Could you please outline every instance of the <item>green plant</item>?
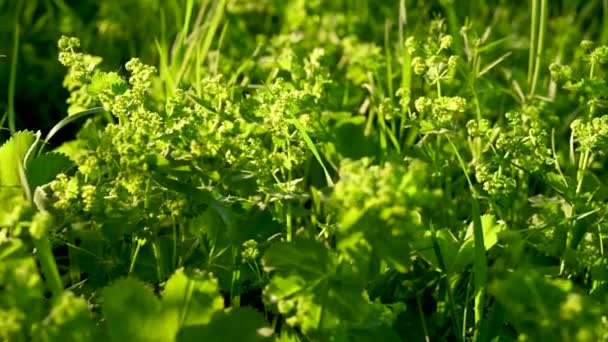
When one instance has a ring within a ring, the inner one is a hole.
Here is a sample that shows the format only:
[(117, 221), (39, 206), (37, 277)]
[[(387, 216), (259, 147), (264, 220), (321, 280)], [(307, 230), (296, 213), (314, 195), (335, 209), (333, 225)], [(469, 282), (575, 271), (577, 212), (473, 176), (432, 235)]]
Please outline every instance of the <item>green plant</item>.
[[(465, 7), (446, 1), (229, 1), (140, 2), (161, 12), (160, 32), (127, 37), (142, 58), (130, 57), (121, 71), (91, 54), (79, 38), (63, 36), (58, 41), (59, 61), (67, 70), (63, 83), (70, 94), (68, 115), (46, 134), (16, 130), (12, 108), (7, 116), (13, 134), (0, 150), (0, 249), (0, 337), (10, 341), (109, 340), (113, 341), (268, 340), (291, 341), (447, 340), (468, 341), (595, 341), (608, 339), (606, 233), (606, 185), (607, 107), (605, 23), (587, 13), (607, 6), (599, 1), (558, 3), (532, 0), (529, 14), (507, 1), (473, 1)], [(84, 121), (74, 139), (54, 148), (51, 144), (58, 131), (80, 119)], [(116, 5), (103, 8), (121, 19), (136, 10)]]

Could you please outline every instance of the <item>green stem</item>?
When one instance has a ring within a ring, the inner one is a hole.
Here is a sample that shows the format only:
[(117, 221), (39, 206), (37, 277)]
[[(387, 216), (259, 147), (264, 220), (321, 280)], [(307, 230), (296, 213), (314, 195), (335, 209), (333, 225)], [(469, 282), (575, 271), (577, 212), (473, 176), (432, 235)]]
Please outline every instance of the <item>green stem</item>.
[(292, 217), (291, 206), (289, 202), (285, 205), (287, 206), (286, 213), (286, 220), (287, 236), (286, 238), (287, 242), (291, 242), (293, 240), (293, 236)]
[(447, 137), (448, 141), (453, 149), (456, 157), (463, 172), (468, 184), (473, 196), (473, 198), (477, 199), (477, 192), (474, 187), (471, 179), (467, 171), (466, 165), (459, 152), (457, 148), (448, 135)]
[(55, 259), (53, 255), (48, 237), (45, 236), (39, 239), (35, 239), (34, 242), (37, 252), (38, 259), (41, 266), (42, 272), (53, 295), (56, 298), (62, 294), (64, 288), (60, 277)]
[[(575, 192), (575, 195), (579, 195), (581, 191), (584, 180), (586, 169), (590, 159), (591, 153), (589, 149), (585, 149), (584, 153), (579, 159), (578, 167), (577, 172), (577, 184)], [(564, 238), (568, 241), (566, 245), (570, 248), (576, 248), (577, 242), (576, 233), (578, 229), (577, 225), (579, 221), (575, 216), (578, 208), (575, 202), (572, 206), (570, 217), (574, 217), (569, 230), (569, 234), (565, 234)], [(566, 260), (562, 257), (560, 265), (560, 276), (562, 275), (565, 269)]]
[(608, 43), (608, 0), (604, 0), (602, 1), (603, 15), (602, 19), (603, 21), (602, 44), (603, 43), (604, 44)]
[[(474, 237), (475, 246), (474, 249), (474, 256), (475, 256), (473, 268), (474, 273), (475, 295), (475, 323), (476, 327), (480, 327), (483, 316), (483, 312), (485, 303), (485, 296), (487, 277), (487, 257), (485, 253), (485, 249), (483, 229), (481, 222), (481, 217), (477, 193), (468, 174), (465, 163), (452, 140), (448, 136), (448, 140), (452, 147), (459, 162), (461, 168), (465, 175), (471, 191), (471, 195)], [(474, 341), (478, 339), (478, 328), (475, 331)]]
[(534, 68), (534, 72), (531, 85), (530, 94), (531, 99), (535, 94), (536, 88), (541, 66), (541, 61), (542, 53), (544, 49), (544, 38), (546, 30), (547, 14), (547, 0), (541, 0), (540, 15), (540, 20), (537, 45), (535, 56), (536, 55)]
[[(474, 240), (475, 244), (474, 253), (475, 256), (473, 268), (474, 267), (475, 299), (475, 311), (474, 309), (476, 327), (479, 328), (483, 317), (485, 302), (485, 296), (487, 277), (487, 264), (484, 241), (483, 229), (481, 223), (479, 204), (476, 198), (473, 198), (472, 204), (473, 210)], [(478, 335), (479, 329), (475, 329), (474, 341), (478, 339)]]
[(449, 274), (443, 257), (441, 251), (434, 226), (431, 222), (430, 227), (433, 247), (438, 263), (439, 267), (443, 273), (441, 280), (446, 289), (448, 297), (448, 306), (450, 311), (450, 315), (454, 331), (454, 335), (457, 337), (458, 341), (464, 341), (460, 338), (462, 335), (460, 329), (460, 325), (458, 324), (458, 320), (454, 297), (453, 290), (448, 280), (449, 278)]
[(172, 267), (177, 268), (178, 266), (177, 256), (178, 246), (177, 247), (178, 241), (178, 229), (177, 225), (175, 221), (175, 217), (173, 215), (172, 217), (172, 234), (173, 232), (172, 241), (173, 245), (172, 258)]
[(161, 253), (157, 241), (152, 242), (152, 243), (153, 256), (154, 255), (156, 262), (156, 269), (157, 273), (158, 281), (162, 283), (164, 275), (163, 273), (163, 269)]
[(385, 22), (385, 30), (384, 34), (385, 46), (386, 70), (387, 74), (387, 85), (388, 95), (392, 100), (394, 93), (393, 89), (392, 70), (392, 58), (391, 60), (392, 55), (390, 50), (389, 37), (390, 24), (387, 18)]
[(533, 73), (534, 69), (534, 59), (536, 51), (536, 45), (538, 22), (538, 0), (531, 0), (531, 19), (530, 34), (529, 51), (528, 68), (527, 81), (529, 89), (531, 88), (532, 78)]
[(577, 196), (580, 193), (584, 179), (585, 173), (590, 156), (591, 153), (590, 153), (589, 149), (585, 149), (585, 151), (583, 155), (579, 160), (579, 165), (577, 175), (577, 183), (576, 192)]
[[(76, 258), (74, 254), (74, 249), (68, 246), (69, 271), (69, 277), (71, 285), (77, 284), (80, 280), (80, 273), (78, 267), (76, 266), (77, 264)], [(70, 237), (69, 239), (69, 243), (73, 245), (75, 245), (74, 239)]]
[(233, 267), (231, 284), (230, 295), (230, 305), (235, 308), (238, 308), (240, 305), (240, 294), (236, 294), (236, 288), (238, 284), (240, 277), (240, 267), (238, 258), (239, 256), (239, 247), (232, 247), (233, 259)]
[(129, 274), (132, 274), (134, 269), (135, 263), (142, 245), (136, 238), (136, 244), (135, 249), (132, 254), (129, 270)]
[(403, 59), (402, 64), (402, 75), (401, 86), (404, 90), (409, 91), (411, 84), (411, 56), (408, 50), (405, 46), (405, 37), (403, 37), (403, 28), (405, 24), (405, 1), (401, 0), (400, 5), (402, 8), (402, 14), (400, 14), (400, 22), (399, 26), (400, 32), (400, 47), (399, 47), (402, 51), (402, 55)]
[(441, 93), (442, 95), (441, 90), (441, 85), (439, 81), (437, 81), (437, 95), (439, 99), (442, 96)]
[(444, 0), (440, 0), (440, 4), (443, 8), (446, 13), (448, 21), (448, 29), (450, 33), (454, 39), (453, 41), (454, 49), (458, 55), (462, 55), (464, 51), (460, 39), (458, 39), (459, 35), (459, 26), (460, 24), (455, 10), (453, 5), (453, 1)]
[[(411, 56), (408, 50), (405, 46), (404, 28), (406, 27), (407, 19), (406, 5), (405, 0), (400, 0), (399, 19), (399, 47), (398, 51), (400, 52), (402, 57), (401, 80), (401, 88), (403, 93), (402, 96), (407, 96), (407, 101), (404, 101), (403, 105), (401, 108), (401, 117), (402, 123), (399, 127), (398, 131), (398, 139), (403, 139), (404, 137), (405, 122), (407, 122), (407, 117), (411, 93)], [(407, 138), (404, 147), (404, 149), (407, 145)]]
[(430, 336), (423, 310), (422, 305), (420, 298), (420, 294), (416, 292), (416, 297), (417, 305), (421, 321), (426, 342), (430, 341)]
[(14, 99), (16, 79), (18, 54), (19, 40), (19, 26), (17, 22), (15, 25), (14, 38), (13, 51), (11, 65), (9, 84), (8, 93), (8, 117), (9, 129), (11, 136), (15, 134), (16, 130), (16, 123)]
[(469, 277), (467, 284), (465, 299), (465, 304), (463, 309), (462, 326), (461, 333), (462, 331), (462, 340), (466, 340), (467, 322), (468, 310), (469, 304), (471, 297), (470, 290), (471, 292), (471, 278)]
[(603, 258), (604, 256), (604, 250), (603, 239), (602, 235), (601, 225), (597, 225), (598, 234), (600, 247), (600, 254)]
[[(291, 202), (287, 201), (286, 202), (286, 218), (287, 238), (287, 242), (291, 242), (293, 238), (292, 213)], [(292, 178), (292, 172), (291, 165), (287, 172), (287, 177), (289, 186), (291, 186)], [(291, 153), (290, 144), (288, 140), (287, 145), (287, 151), (288, 159), (291, 159)]]

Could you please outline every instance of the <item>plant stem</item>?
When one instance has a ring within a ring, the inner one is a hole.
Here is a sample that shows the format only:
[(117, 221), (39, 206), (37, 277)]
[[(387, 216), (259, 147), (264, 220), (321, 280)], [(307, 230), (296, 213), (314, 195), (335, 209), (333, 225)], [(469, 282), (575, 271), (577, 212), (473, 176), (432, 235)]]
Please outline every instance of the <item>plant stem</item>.
[(285, 205), (287, 206), (286, 213), (286, 224), (287, 234), (286, 238), (287, 242), (291, 242), (293, 239), (293, 234), (292, 219), (291, 206), (289, 202)]
[(475, 244), (474, 253), (475, 256), (473, 268), (474, 272), (475, 294), (475, 320), (476, 326), (474, 339), (475, 341), (479, 338), (478, 331), (482, 321), (485, 302), (485, 294), (487, 278), (487, 263), (485, 251), (483, 227), (482, 227), (480, 214), (479, 203), (475, 197), (472, 202), (473, 212), (474, 240)]
[(135, 263), (142, 245), (139, 241), (140, 240), (136, 239), (136, 244), (135, 249), (132, 254), (129, 270), (129, 275), (132, 274), (134, 269)]
[(431, 222), (430, 226), (433, 248), (440, 268), (443, 274), (442, 273), (441, 281), (445, 287), (448, 297), (448, 306), (450, 311), (450, 315), (454, 331), (454, 335), (458, 338), (458, 341), (464, 341), (460, 338), (462, 335), (460, 329), (460, 325), (458, 324), (458, 320), (453, 291), (451, 285), (448, 280), (449, 278), (449, 273), (445, 264), (445, 261), (441, 252), (440, 246), (437, 238), (435, 229), (433, 224)]
[(11, 65), (9, 84), (8, 93), (8, 117), (9, 129), (11, 136), (15, 134), (16, 130), (16, 125), (15, 108), (14, 99), (16, 80), (18, 54), (19, 40), (19, 26), (17, 22), (15, 25), (14, 38), (13, 51)]
[[(74, 254), (74, 249), (68, 246), (68, 250), (69, 268), (69, 273), (70, 285), (78, 284), (76, 283), (80, 282), (80, 273), (78, 267), (76, 267), (76, 260), (77, 260)], [(74, 243), (74, 239), (70, 237), (68, 242), (72, 245), (76, 245)]]
[(153, 254), (155, 258), (156, 262), (156, 268), (158, 280), (160, 282), (162, 282), (164, 277), (162, 261), (161, 252), (157, 241), (153, 241), (151, 245), (152, 245)]
[(388, 18), (385, 22), (385, 32), (384, 36), (385, 44), (384, 49), (385, 47), (386, 69), (387, 85), (388, 97), (392, 100), (394, 93), (393, 87), (392, 72), (392, 53), (391, 55), (389, 40), (390, 36), (389, 32), (391, 26)]
[(529, 49), (528, 70), (527, 81), (529, 89), (531, 88), (532, 78), (533, 73), (534, 69), (534, 61), (536, 49), (536, 45), (538, 20), (538, 0), (531, 0), (531, 17), (530, 36)]
[(454, 8), (452, 1), (444, 0), (440, 0), (440, 4), (445, 11), (447, 16), (448, 22), (448, 30), (454, 39), (453, 43), (454, 49), (458, 55), (462, 55), (463, 51), (462, 45), (459, 39), (457, 39), (459, 36), (459, 24), (458, 17)]
[(586, 169), (589, 161), (590, 153), (589, 149), (585, 149), (585, 151), (583, 155), (579, 160), (579, 165), (577, 175), (577, 183), (576, 192), (577, 196), (580, 193), (584, 179)]
[(544, 38), (546, 29), (547, 15), (547, 0), (541, 0), (540, 13), (540, 22), (539, 26), (538, 35), (537, 46), (535, 56), (536, 54), (534, 69), (530, 91), (529, 97), (532, 98), (535, 94), (536, 88), (541, 66), (541, 60), (542, 54), (544, 47)]
[(43, 236), (42, 238), (33, 240), (36, 248), (38, 258), (43, 274), (46, 279), (53, 296), (56, 298), (62, 294), (64, 288), (60, 277), (55, 259), (51, 249), (50, 243), (47, 236)]
[[(466, 166), (456, 146), (448, 136), (448, 140), (452, 147), (468, 182), (471, 192), (474, 239), (475, 244), (474, 251), (474, 262), (473, 269), (474, 273), (475, 295), (475, 324), (477, 328), (481, 326), (485, 301), (485, 294), (487, 278), (487, 257), (485, 253), (484, 235), (483, 230), (477, 193), (467, 172)], [(475, 331), (474, 341), (478, 339), (478, 328)]]
[(608, 0), (603, 0), (602, 3), (603, 12), (603, 16), (602, 18), (603, 22), (602, 41), (603, 45), (608, 43)]
[(442, 97), (441, 86), (441, 85), (440, 81), (437, 81), (437, 88), (436, 86), (437, 94), (438, 98)]
[[(292, 213), (292, 211), (291, 204), (288, 200), (286, 203), (287, 208), (286, 209), (286, 218), (287, 238), (287, 242), (291, 242), (293, 238)], [(291, 165), (287, 172), (287, 174), (288, 186), (291, 187), (292, 178), (292, 174)], [(290, 144), (291, 143), (287, 142), (287, 149), (286, 147), (288, 158), (291, 159), (291, 151)]]
[(173, 245), (172, 258), (172, 265), (170, 265), (174, 268), (178, 268), (178, 261), (177, 257), (178, 251), (177, 253), (178, 247), (178, 235), (179, 235), (178, 231), (178, 227), (175, 221), (175, 217), (173, 215), (172, 218), (172, 241)]
[(240, 294), (236, 294), (236, 288), (238, 284), (240, 277), (239, 251), (239, 247), (233, 246), (232, 250), (233, 256), (233, 267), (231, 284), (230, 293), (230, 305), (236, 308), (240, 307)]
[(420, 299), (420, 294), (418, 293), (417, 292), (416, 297), (417, 305), (422, 325), (425, 337), (425, 342), (430, 342), (430, 335), (427, 326), (426, 321), (422, 307), (422, 305)]

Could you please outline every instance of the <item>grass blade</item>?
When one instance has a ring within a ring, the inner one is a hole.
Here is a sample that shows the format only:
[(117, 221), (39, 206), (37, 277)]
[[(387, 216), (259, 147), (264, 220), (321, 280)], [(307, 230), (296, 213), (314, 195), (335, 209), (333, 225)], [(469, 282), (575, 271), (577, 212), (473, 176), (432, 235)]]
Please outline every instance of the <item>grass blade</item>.
[(498, 58), (489, 64), (481, 70), (477, 76), (479, 78), (488, 72), (512, 54), (511, 50)]
[[(102, 107), (96, 107), (91, 109), (80, 112), (66, 117), (56, 124), (49, 132), (43, 142), (41, 148), (47, 145), (51, 138), (67, 125), (81, 118), (91, 115), (106, 112), (106, 110)], [(40, 149), (39, 153), (42, 151)]]
[(298, 130), (304, 140), (313, 154), (314, 156), (321, 166), (324, 172), (327, 182), (330, 187), (333, 187), (334, 185), (333, 181), (325, 165), (322, 160), (320, 155), (313, 142), (310, 138), (302, 124), (296, 119), (292, 117), (291, 121)]
[(475, 291), (475, 323), (476, 327), (474, 340), (477, 341), (479, 337), (478, 332), (482, 322), (485, 301), (484, 299), (486, 290), (487, 274), (487, 259), (484, 242), (484, 236), (477, 192), (473, 186), (473, 184), (468, 174), (465, 163), (452, 140), (448, 138), (450, 143), (460, 164), (461, 168), (465, 175), (471, 191), (471, 198), (475, 245), (474, 252), (475, 257), (473, 266)]
[(17, 22), (15, 25), (14, 38), (13, 51), (11, 65), (9, 84), (8, 95), (8, 119), (10, 134), (12, 135), (16, 133), (16, 125), (15, 108), (14, 99), (16, 82), (17, 64), (18, 55), (19, 39), (19, 26)]

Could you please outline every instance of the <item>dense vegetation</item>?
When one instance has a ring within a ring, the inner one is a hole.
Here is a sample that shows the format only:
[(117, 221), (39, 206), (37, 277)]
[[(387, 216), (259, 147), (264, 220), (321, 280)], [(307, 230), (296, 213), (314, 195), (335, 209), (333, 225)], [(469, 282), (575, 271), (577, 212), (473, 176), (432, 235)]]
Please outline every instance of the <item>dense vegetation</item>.
[(1, 107), (4, 142), (0, 152), (0, 341), (608, 341), (608, 259), (605, 252), (608, 230), (608, 83), (608, 1), (528, 1), (208, 0), (54, 1), (0, 1), (0, 80), (6, 85)]

